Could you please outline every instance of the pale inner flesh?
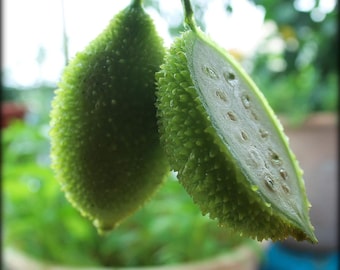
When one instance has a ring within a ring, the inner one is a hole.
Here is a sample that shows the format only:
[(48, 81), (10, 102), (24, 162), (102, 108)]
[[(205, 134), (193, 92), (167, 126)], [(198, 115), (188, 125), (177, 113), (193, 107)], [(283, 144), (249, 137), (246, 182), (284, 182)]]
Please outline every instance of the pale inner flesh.
[(217, 133), (237, 163), (249, 182), (254, 192), (259, 192), (265, 199), (267, 206), (273, 206), (300, 224), (305, 224), (305, 216), (302, 198), (297, 173), (282, 137), (278, 128), (274, 123), (270, 112), (265, 108), (257, 90), (253, 88), (243, 76), (224, 55), (202, 40), (197, 38), (193, 46), (192, 63), (189, 68), (193, 76), (195, 87)]

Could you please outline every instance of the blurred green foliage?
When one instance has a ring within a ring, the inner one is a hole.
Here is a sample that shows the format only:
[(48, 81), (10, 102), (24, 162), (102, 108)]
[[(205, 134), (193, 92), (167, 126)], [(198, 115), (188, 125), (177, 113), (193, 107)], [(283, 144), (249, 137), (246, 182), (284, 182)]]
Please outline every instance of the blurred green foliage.
[[(266, 48), (274, 39), (279, 40), (283, 43), (283, 50), (279, 52), (273, 52), (269, 50), (259, 50), (253, 60), (253, 68), (252, 75), (275, 111), (275, 112), (287, 115), (292, 123), (301, 123), (311, 112), (324, 111), (336, 111), (338, 90), (338, 67), (337, 63), (339, 55), (337, 28), (337, 6), (331, 11), (327, 13), (321, 13), (320, 1), (314, 1), (314, 5), (309, 10), (303, 11), (297, 9), (297, 1), (252, 0), (253, 4), (262, 5), (265, 9), (265, 21), (275, 23), (276, 31), (261, 43), (260, 48)], [(319, 17), (314, 16), (319, 11)]]
[(242, 242), (246, 242), (255, 247), (255, 242), (240, 237), (223, 228), (218, 227), (217, 223), (202, 215), (182, 187), (173, 176), (169, 177), (164, 185), (146, 206), (129, 218), (110, 234), (103, 237), (98, 235), (94, 227), (88, 220), (84, 218), (67, 202), (49, 166), (49, 157), (48, 128), (47, 124), (33, 125), (18, 121), (11, 124), (3, 133), (2, 141), (4, 164), (3, 162), (4, 242), (5, 246), (10, 245), (40, 259), (60, 264), (79, 265), (127, 266), (169, 264), (203, 259), (226, 252)]

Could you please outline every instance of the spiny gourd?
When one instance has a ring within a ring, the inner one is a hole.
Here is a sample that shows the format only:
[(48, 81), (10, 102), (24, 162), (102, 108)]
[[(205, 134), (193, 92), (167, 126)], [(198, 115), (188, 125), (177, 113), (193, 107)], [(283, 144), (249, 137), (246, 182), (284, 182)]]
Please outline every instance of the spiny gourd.
[(65, 69), (55, 97), (52, 103), (51, 120), (51, 146), (52, 166), (69, 200), (82, 214), (93, 221), (99, 232), (112, 230), (119, 222), (141, 206), (162, 182), (169, 169), (164, 153), (160, 145), (157, 124), (155, 102), (155, 74), (163, 60), (165, 52), (161, 38), (157, 34), (151, 19), (143, 10), (141, 1), (137, 0), (113, 18), (105, 30), (86, 47), (84, 51), (78, 53)]
[(317, 242), (308, 214), (310, 204), (307, 199), (301, 171), (284, 135), (282, 127), (262, 94), (251, 79), (231, 56), (212, 41), (196, 26), (190, 1), (184, 0), (183, 4), (186, 15), (185, 20), (190, 29), (177, 38), (167, 54), (160, 71), (156, 75), (158, 87), (157, 102), (161, 141), (165, 148), (171, 168), (178, 172), (179, 180), (200, 208), (203, 214), (209, 214), (210, 218), (217, 219), (221, 226), (228, 226), (243, 235), (261, 240), (265, 239), (282, 240), (291, 235), (298, 240), (306, 240)]

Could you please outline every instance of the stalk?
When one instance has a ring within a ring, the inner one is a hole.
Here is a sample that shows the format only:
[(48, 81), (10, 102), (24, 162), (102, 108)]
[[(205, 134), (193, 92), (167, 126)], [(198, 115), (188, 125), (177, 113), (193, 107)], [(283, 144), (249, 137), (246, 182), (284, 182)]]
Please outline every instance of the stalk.
[(197, 32), (197, 26), (196, 22), (194, 18), (194, 14), (190, 0), (182, 0), (182, 3), (184, 11), (185, 22), (193, 32)]

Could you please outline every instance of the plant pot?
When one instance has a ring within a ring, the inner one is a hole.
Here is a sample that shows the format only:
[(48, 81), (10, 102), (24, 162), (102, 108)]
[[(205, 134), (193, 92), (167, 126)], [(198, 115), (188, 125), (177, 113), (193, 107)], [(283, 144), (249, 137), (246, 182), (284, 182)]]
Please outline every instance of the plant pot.
[(331, 252), (338, 249), (337, 214), (337, 198), (338, 200), (337, 187), (337, 120), (335, 114), (326, 113), (312, 114), (303, 124), (296, 128), (285, 126), (285, 132), (290, 139), (290, 145), (299, 162), (300, 165), (304, 172), (304, 178), (308, 197), (312, 205), (310, 212), (311, 221), (315, 228), (315, 232), (319, 242), (316, 246), (306, 242), (297, 242), (292, 239), (285, 240), (282, 245), (290, 249), (310, 252), (321, 253)]
[(110, 269), (125, 270), (150, 269), (157, 270), (256, 270), (258, 267), (268, 242), (265, 241), (261, 243), (244, 244), (237, 247), (228, 253), (206, 260), (189, 263), (169, 265), (160, 266), (140, 267), (84, 267), (60, 266), (35, 260), (19, 251), (7, 247), (4, 252), (4, 260), (3, 264), (6, 270), (19, 270), (23, 269), (28, 270), (106, 270)]
[(25, 106), (21, 104), (13, 102), (4, 102), (2, 103), (1, 104), (1, 128), (4, 128), (8, 126), (12, 120), (17, 119), (23, 119), (25, 115), (27, 110)]

